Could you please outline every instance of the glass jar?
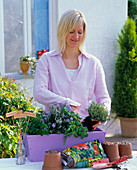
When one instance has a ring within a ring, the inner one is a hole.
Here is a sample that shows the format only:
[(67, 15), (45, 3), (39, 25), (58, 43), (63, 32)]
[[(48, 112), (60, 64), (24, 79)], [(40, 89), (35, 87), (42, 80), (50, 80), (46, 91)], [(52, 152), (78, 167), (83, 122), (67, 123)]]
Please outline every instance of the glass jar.
[(26, 159), (25, 156), (25, 152), (22, 140), (21, 141), (19, 140), (17, 144), (16, 153), (16, 163), (17, 165), (21, 165), (25, 164)]

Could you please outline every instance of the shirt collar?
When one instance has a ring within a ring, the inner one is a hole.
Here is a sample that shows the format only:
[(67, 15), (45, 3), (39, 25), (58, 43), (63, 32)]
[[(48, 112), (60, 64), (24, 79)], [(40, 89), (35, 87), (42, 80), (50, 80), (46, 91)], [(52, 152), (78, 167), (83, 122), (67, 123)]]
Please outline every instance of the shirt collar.
[(53, 49), (55, 50), (49, 51), (53, 54), (50, 56), (55, 56), (60, 55), (60, 53), (58, 49)]
[(85, 51), (81, 52), (82, 55), (87, 58), (91, 58), (91, 54), (90, 54)]
[[(59, 49), (55, 49), (50, 52), (52, 52), (52, 56), (62, 55), (61, 53), (60, 55)], [(90, 54), (85, 51), (81, 52), (82, 55), (87, 58), (91, 58), (91, 54)]]

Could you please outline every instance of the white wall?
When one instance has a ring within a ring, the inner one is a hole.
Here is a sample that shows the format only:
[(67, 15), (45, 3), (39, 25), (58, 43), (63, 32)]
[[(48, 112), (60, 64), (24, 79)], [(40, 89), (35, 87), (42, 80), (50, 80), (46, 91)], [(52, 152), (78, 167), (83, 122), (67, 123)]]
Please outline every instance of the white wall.
[[(124, 23), (127, 18), (127, 0), (58, 0), (58, 4), (57, 8), (58, 14), (58, 20), (59, 20), (61, 16), (66, 10), (71, 9), (75, 9), (79, 10), (85, 15), (87, 22), (87, 29), (86, 46), (87, 52), (88, 52), (94, 55), (101, 60), (103, 66), (106, 74), (106, 79), (108, 90), (112, 98), (113, 91), (114, 75), (114, 73), (115, 61), (118, 54), (118, 44), (117, 42), (118, 34), (123, 26)], [(55, 42), (55, 37), (54, 40)]]

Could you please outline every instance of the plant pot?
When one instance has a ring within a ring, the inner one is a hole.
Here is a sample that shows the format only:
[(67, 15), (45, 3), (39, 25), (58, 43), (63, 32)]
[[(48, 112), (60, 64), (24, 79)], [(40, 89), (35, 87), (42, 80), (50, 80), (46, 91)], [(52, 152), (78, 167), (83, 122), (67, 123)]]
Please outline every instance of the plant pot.
[(28, 62), (30, 61), (20, 61), (20, 68), (22, 72), (21, 74), (25, 75), (29, 74), (27, 72), (29, 68), (30, 63)]
[(129, 157), (127, 158), (132, 158), (133, 157), (132, 154), (132, 148), (131, 143), (127, 142), (118, 142), (119, 151), (120, 157), (124, 156), (125, 155)]
[(61, 153), (59, 151), (53, 150), (48, 150), (50, 151), (46, 151), (45, 154), (44, 163), (42, 169), (43, 170), (62, 170), (63, 169), (61, 157)]
[(137, 137), (137, 118), (125, 118), (119, 117), (120, 121), (121, 129), (121, 135), (125, 137)]
[(61, 152), (62, 151), (70, 147), (78, 144), (92, 141), (98, 139), (102, 145), (105, 139), (105, 136), (106, 132), (97, 128), (95, 129), (97, 130), (88, 133), (88, 137), (84, 137), (82, 140), (80, 137), (76, 138), (72, 135), (72, 136), (67, 137), (66, 143), (64, 145), (64, 134), (51, 134), (47, 136), (48, 135), (42, 135), (44, 136), (38, 135), (28, 135), (26, 134), (24, 139), (24, 143), (25, 151), (29, 160), (29, 161), (34, 162), (44, 161), (44, 159), (45, 151), (52, 150), (57, 150)]
[(120, 158), (119, 152), (118, 143), (114, 142), (105, 142), (103, 143), (103, 147), (105, 154), (106, 154), (110, 161), (110, 162), (114, 162), (113, 161)]

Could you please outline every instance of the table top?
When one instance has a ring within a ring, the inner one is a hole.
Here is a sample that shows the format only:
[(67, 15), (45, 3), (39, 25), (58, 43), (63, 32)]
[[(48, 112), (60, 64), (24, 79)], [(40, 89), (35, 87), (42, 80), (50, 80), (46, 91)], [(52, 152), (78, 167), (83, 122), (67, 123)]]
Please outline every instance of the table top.
[[(16, 158), (6, 158), (4, 159), (0, 159), (0, 170), (42, 170), (43, 162), (30, 162), (30, 161), (26, 159), (26, 161), (24, 165), (17, 165), (16, 162)], [(127, 168), (129, 170), (137, 170), (137, 151), (133, 151), (132, 154), (133, 154), (133, 158), (132, 159), (128, 159), (128, 160), (118, 165), (122, 166), (120, 167), (122, 168)], [(93, 170), (93, 168), (78, 168), (72, 169), (71, 167), (71, 170)], [(109, 168), (110, 169), (109, 170), (113, 170), (116, 168)], [(63, 168), (66, 169), (70, 169), (68, 168)], [(106, 170), (107, 170), (109, 169), (107, 168)], [(106, 169), (102, 169), (104, 170)]]

